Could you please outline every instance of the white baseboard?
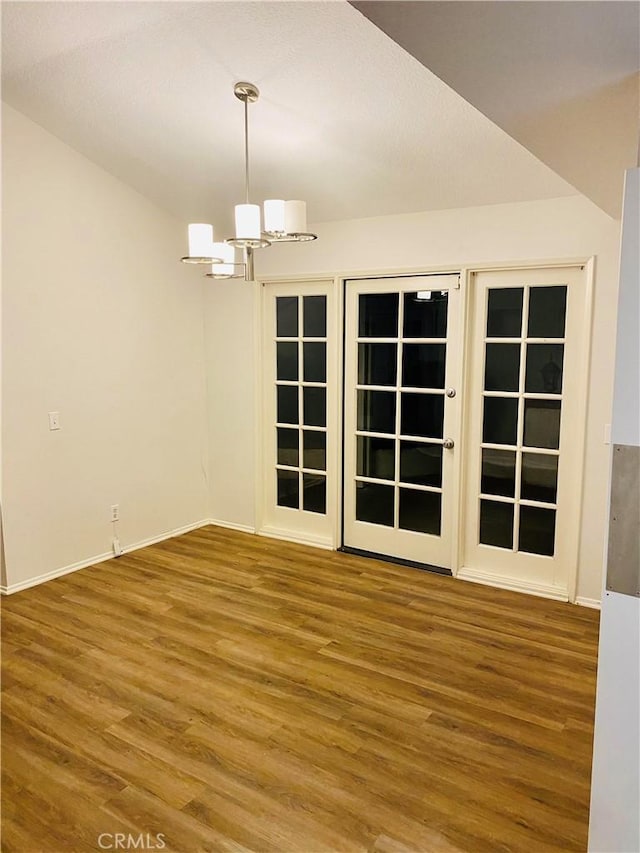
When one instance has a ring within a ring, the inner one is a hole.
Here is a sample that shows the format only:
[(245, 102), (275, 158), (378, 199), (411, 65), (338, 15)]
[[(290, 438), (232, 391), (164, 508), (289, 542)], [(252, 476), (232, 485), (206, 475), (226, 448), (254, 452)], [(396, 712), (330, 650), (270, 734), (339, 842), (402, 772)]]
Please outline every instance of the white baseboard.
[[(111, 559), (115, 559), (113, 552), (109, 551), (37, 576), (18, 583), (0, 586), (0, 594), (9, 595), (41, 584), (48, 581)], [(174, 537), (179, 536), (191, 531), (208, 525), (217, 523), (206, 518), (197, 522), (168, 531), (157, 536), (145, 539), (130, 545), (123, 546), (123, 555)]]
[(554, 586), (522, 581), (493, 574), (482, 570), (463, 567), (457, 573), (456, 577), (460, 579), (517, 592), (522, 592), (559, 601), (568, 601), (568, 594), (567, 590)]
[(306, 545), (326, 550), (334, 550), (334, 544), (330, 537), (315, 536), (311, 534), (305, 534), (269, 526), (265, 526), (257, 531), (258, 535), (287, 541), (299, 544)]
[(578, 605), (594, 609), (601, 610), (601, 601), (597, 599), (587, 598), (588, 597), (577, 596), (575, 603)]
[(209, 519), (207, 523), (216, 526), (253, 534), (255, 534), (257, 530), (253, 526), (215, 519)]

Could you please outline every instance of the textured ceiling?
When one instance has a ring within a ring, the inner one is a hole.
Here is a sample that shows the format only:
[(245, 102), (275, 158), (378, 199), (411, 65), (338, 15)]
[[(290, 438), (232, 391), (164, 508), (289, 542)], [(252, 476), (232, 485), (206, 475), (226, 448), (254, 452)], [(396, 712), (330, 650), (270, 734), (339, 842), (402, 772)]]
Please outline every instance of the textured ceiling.
[(306, 198), (311, 222), (571, 195), (576, 191), (413, 58), (346, 2), (148, 2), (3, 2), (3, 99), (160, 205), (188, 220), (205, 218), (228, 230), (233, 203), (243, 200), (242, 106), (231, 94), (234, 81), (252, 80), (262, 89), (259, 101), (250, 108), (253, 200), (275, 197)]
[(548, 2), (498, 0), (479, 2), (431, 0), (427, 3), (403, 0), (351, 0), (352, 5), (479, 110), (612, 215), (620, 215), (624, 170), (635, 166), (638, 159), (640, 39), (640, 3), (614, 0), (555, 0)]

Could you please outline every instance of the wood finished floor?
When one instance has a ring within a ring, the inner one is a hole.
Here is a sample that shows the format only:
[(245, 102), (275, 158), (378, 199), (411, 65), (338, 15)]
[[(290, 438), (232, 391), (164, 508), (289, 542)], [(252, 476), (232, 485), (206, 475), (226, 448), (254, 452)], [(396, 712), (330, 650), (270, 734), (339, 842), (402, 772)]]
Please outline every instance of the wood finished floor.
[(113, 833), (140, 835), (150, 850), (162, 833), (166, 851), (276, 851), (280, 853), (347, 851), (446, 853), (586, 851), (598, 622), (596, 611), (481, 586), (384, 563), (208, 527), (3, 599), (3, 850), (23, 853), (93, 851), (114, 841)]

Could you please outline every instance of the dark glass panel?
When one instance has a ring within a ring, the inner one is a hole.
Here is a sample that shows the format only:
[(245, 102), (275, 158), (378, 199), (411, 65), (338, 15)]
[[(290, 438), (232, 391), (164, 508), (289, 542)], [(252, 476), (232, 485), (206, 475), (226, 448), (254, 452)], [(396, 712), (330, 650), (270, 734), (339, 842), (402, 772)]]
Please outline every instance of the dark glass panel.
[(530, 447), (536, 447), (554, 449), (559, 449), (561, 406), (560, 401), (527, 399), (525, 403), (524, 416), (524, 445)]
[(387, 433), (395, 434), (396, 400), (396, 392), (358, 390), (358, 406), (357, 429), (363, 431)]
[(298, 472), (282, 470), (277, 470), (277, 505), (297, 509), (299, 508), (299, 477)]
[(483, 435), (482, 442), (496, 444), (516, 445), (517, 435), (518, 400), (513, 398), (485, 397), (484, 402)]
[(402, 441), (400, 445), (400, 480), (405, 483), (438, 487), (442, 486), (442, 458), (443, 450), (442, 445), (435, 445), (422, 442)]
[(297, 429), (277, 428), (277, 464), (292, 466), (298, 467), (299, 463), (299, 434)]
[(305, 382), (326, 382), (326, 344), (323, 342), (303, 342), (303, 377)]
[(304, 337), (326, 337), (326, 296), (318, 295), (320, 296), (307, 296), (303, 297), (303, 333)]
[(399, 528), (439, 536), (441, 528), (441, 494), (437, 493), (400, 488), (399, 501)]
[(548, 287), (532, 287), (530, 293), (528, 328), (528, 337), (560, 338), (564, 337), (565, 330), (566, 302), (567, 290), (566, 286), (550, 286)]
[(326, 426), (326, 388), (304, 387), (303, 392), (303, 424), (310, 426)]
[(398, 337), (398, 314), (399, 300), (397, 292), (387, 294), (359, 294), (359, 337)]
[(524, 552), (549, 556), (553, 556), (555, 543), (555, 531), (556, 511), (551, 509), (521, 505), (520, 510), (520, 524), (518, 550)]
[(277, 386), (277, 421), (280, 423), (293, 423), (297, 424), (299, 422), (298, 399), (298, 386)]
[(403, 393), (401, 396), (402, 400), (401, 419), (401, 434), (406, 435), (413, 435), (434, 438), (443, 438), (444, 395)]
[(562, 390), (564, 344), (527, 344), (527, 351), (525, 391), (531, 393), (550, 393), (560, 394)]
[(520, 344), (513, 344), (487, 343), (486, 348), (485, 375), (484, 389), (488, 391), (519, 391), (520, 352)]
[(404, 344), (402, 356), (402, 386), (426, 388), (444, 388), (445, 377), (446, 344)]
[(358, 384), (367, 385), (395, 385), (397, 370), (397, 343), (359, 343), (358, 348)]
[(513, 504), (487, 500), (480, 500), (480, 543), (508, 549), (512, 549), (513, 543), (513, 531), (514, 509)]
[(317, 431), (303, 430), (303, 467), (318, 470), (326, 470), (326, 433)]
[(530, 453), (523, 453), (522, 460), (521, 495), (523, 499), (555, 503), (557, 496), (558, 457), (553, 455)]
[(364, 476), (373, 478), (394, 480), (395, 476), (395, 441), (391, 439), (357, 436), (357, 461), (356, 468), (358, 476)]
[(276, 297), (276, 317), (277, 337), (298, 337), (298, 297)]
[(489, 290), (487, 318), (487, 337), (521, 337), (522, 326), (523, 288), (495, 288)]
[(394, 487), (374, 483), (356, 482), (356, 520), (393, 527), (394, 521)]
[(516, 456), (515, 451), (508, 451), (483, 448), (482, 453), (481, 493), (515, 497), (515, 472)]
[[(448, 291), (431, 291), (431, 298), (420, 298), (417, 292), (404, 294), (404, 328), (403, 333), (404, 337), (419, 338), (446, 338), (447, 329)], [(430, 291), (419, 291), (425, 296)]]
[(303, 510), (321, 514), (326, 514), (326, 477), (317, 475), (303, 474)]
[(298, 342), (279, 342), (276, 344), (277, 350), (277, 380), (294, 381), (298, 380)]

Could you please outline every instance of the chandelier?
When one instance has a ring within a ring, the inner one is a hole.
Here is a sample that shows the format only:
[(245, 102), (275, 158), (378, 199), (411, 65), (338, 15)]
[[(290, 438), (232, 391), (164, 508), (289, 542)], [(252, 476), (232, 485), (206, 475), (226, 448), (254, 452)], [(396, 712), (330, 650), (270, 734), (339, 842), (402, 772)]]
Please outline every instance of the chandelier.
[[(215, 242), (212, 224), (194, 223), (188, 225), (189, 255), (180, 259), (186, 263), (211, 265), (211, 271), (205, 275), (215, 279), (243, 278), (247, 281), (254, 280), (253, 250), (267, 247), (274, 243), (314, 241), (318, 236), (307, 231), (306, 214), (306, 202), (298, 200), (271, 199), (264, 201), (264, 230), (262, 226), (260, 205), (250, 203), (249, 163), (248, 105), (259, 98), (259, 89), (253, 83), (239, 82), (234, 85), (234, 94), (244, 105), (245, 191), (245, 202), (235, 206), (235, 237), (228, 238), (222, 242)], [(236, 249), (242, 249), (244, 256), (243, 262), (236, 264)]]

